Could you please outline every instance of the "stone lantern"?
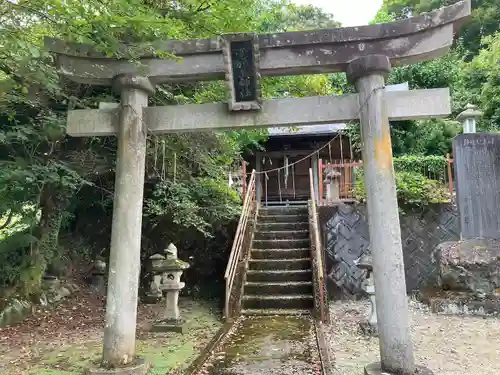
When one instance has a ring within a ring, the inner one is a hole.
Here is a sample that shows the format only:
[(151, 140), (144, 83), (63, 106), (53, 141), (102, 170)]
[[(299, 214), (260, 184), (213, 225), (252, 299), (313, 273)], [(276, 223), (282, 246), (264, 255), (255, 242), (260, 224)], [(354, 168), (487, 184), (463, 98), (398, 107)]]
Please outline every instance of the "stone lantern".
[(326, 193), (327, 201), (329, 202), (334, 201), (338, 201), (340, 198), (340, 181), (341, 173), (330, 167), (325, 176), (326, 189), (327, 189)]
[[(177, 248), (171, 243), (165, 251), (167, 257), (159, 256), (152, 256), (152, 267), (154, 275), (154, 279), (151, 285), (151, 292), (156, 294), (166, 292), (166, 306), (163, 319), (157, 322), (153, 326), (153, 330), (161, 332), (173, 331), (182, 333), (184, 322), (180, 315), (178, 304), (179, 291), (184, 288), (185, 283), (180, 281), (182, 273), (185, 269), (189, 268), (189, 264), (178, 259)], [(155, 289), (157, 286), (159, 287), (159, 291)]]
[(363, 269), (367, 271), (367, 276), (366, 280), (362, 283), (362, 288), (367, 294), (370, 300), (371, 306), (371, 310), (369, 315), (366, 321), (360, 323), (360, 327), (364, 334), (372, 336), (378, 336), (378, 327), (376, 306), (375, 293), (375, 289), (373, 277), (373, 270), (372, 259), (371, 255), (363, 255), (359, 260), (357, 264), (357, 268)]
[(471, 104), (467, 104), (466, 109), (457, 116), (457, 120), (462, 122), (463, 128), (463, 133), (476, 133), (476, 123), (478, 119), (482, 117), (483, 113), (479, 111), (477, 106)]
[(146, 303), (156, 303), (160, 301), (163, 295), (162, 291), (160, 288), (162, 277), (161, 271), (159, 269), (162, 265), (163, 260), (165, 260), (164, 256), (160, 254), (155, 254), (149, 257), (151, 263), (151, 270), (153, 274), (153, 279), (150, 284), (150, 289), (146, 296)]
[(106, 269), (107, 265), (105, 261), (99, 257), (95, 259), (92, 270), (91, 287), (94, 292), (102, 295), (106, 295)]

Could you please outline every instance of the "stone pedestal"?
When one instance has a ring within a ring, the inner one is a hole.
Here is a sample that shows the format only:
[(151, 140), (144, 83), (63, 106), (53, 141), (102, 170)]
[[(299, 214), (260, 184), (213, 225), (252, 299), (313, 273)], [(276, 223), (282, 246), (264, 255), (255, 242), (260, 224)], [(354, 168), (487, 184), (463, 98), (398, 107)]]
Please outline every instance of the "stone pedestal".
[(464, 315), (500, 316), (500, 240), (474, 238), (461, 241), (443, 243), (438, 246), (435, 253), (435, 259), (438, 265), (438, 292), (433, 295), (424, 296), (424, 302), (428, 303), (434, 312), (443, 314)]
[(177, 250), (174, 244), (170, 244), (165, 251), (167, 257), (157, 256), (152, 256), (153, 260), (152, 267), (154, 275), (154, 279), (151, 285), (151, 296), (158, 292), (154, 288), (166, 293), (166, 305), (163, 319), (154, 323), (152, 330), (158, 332), (173, 331), (183, 333), (184, 321), (181, 317), (178, 305), (178, 299), (180, 290), (184, 288), (185, 284), (179, 280), (184, 270), (188, 268), (189, 264), (178, 259)]
[(500, 316), (500, 212), (498, 208), (500, 203), (500, 135), (488, 133), (475, 133), (456, 136), (453, 143), (457, 198), (461, 227), (461, 241), (441, 243), (435, 250), (435, 260), (437, 264), (437, 291), (423, 296), (424, 302), (428, 303), (434, 312), (443, 314)]

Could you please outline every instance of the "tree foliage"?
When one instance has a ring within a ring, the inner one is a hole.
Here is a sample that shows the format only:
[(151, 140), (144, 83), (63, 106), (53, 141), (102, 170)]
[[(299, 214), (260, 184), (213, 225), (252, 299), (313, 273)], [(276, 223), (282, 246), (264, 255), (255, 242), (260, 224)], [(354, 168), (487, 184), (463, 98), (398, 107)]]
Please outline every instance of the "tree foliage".
[[(66, 111), (77, 108), (96, 108), (99, 102), (120, 100), (109, 88), (88, 86), (59, 79), (52, 57), (43, 46), (43, 38), (48, 36), (88, 44), (110, 56), (114, 55), (134, 60), (139, 49), (161, 39), (187, 39), (217, 36), (223, 33), (246, 31), (270, 32), (336, 25), (331, 16), (312, 6), (298, 6), (282, 0), (235, 0), (213, 1), (191, 0), (114, 0), (110, 1), (44, 0), (0, 1), (0, 224), (8, 223), (1, 233), (0, 264), (1, 283), (21, 287), (26, 293), (36, 289), (42, 274), (61, 257), (59, 239), (62, 231), (83, 237), (96, 251), (106, 253), (109, 243), (117, 140), (113, 137), (78, 139), (65, 136)], [(211, 249), (210, 238), (223, 236), (213, 242), (226, 247), (232, 235), (223, 231), (223, 226), (235, 218), (239, 209), (240, 198), (227, 184), (228, 171), (241, 163), (242, 152), (249, 147), (254, 147), (267, 136), (264, 130), (193, 133), (149, 137), (148, 146), (143, 227), (143, 254), (163, 248), (166, 241), (176, 241), (180, 248), (202, 250)], [(171, 105), (223, 101), (225, 96), (223, 83), (218, 82), (160, 85), (154, 97), (150, 98), (151, 105)], [(326, 75), (312, 76), (273, 78), (264, 80), (263, 89), (266, 97), (327, 94), (333, 90)], [(157, 51), (164, 59), (176, 57)], [(23, 236), (12, 237), (20, 227)]]
[[(396, 186), (396, 190), (398, 201), (403, 205), (409, 207), (420, 207), (432, 204), (448, 202), (450, 197), (446, 188), (443, 184), (436, 180), (428, 178), (419, 172), (412, 172), (403, 171), (395, 173)], [(356, 183), (354, 189), (354, 196), (360, 201), (366, 200), (366, 189), (362, 171), (359, 171), (356, 177)]]
[[(462, 28), (451, 52), (438, 59), (394, 68), (388, 78), (388, 84), (408, 82), (411, 89), (421, 89), (450, 87), (452, 96), (452, 117), (447, 120), (401, 121), (391, 123), (391, 134), (393, 142), (393, 153), (397, 156), (408, 154), (421, 155), (443, 155), (448, 152), (452, 153), (452, 138), (461, 132), (461, 124), (453, 120), (465, 107), (467, 103), (477, 104), (485, 114), (479, 125), (479, 129), (496, 131), (500, 125), (499, 119), (500, 87), (498, 83), (499, 72), (498, 68), (499, 52), (500, 2), (492, 0), (472, 0), (473, 16)], [(402, 19), (455, 3), (455, 0), (385, 0), (381, 8), (372, 23), (387, 22), (393, 20)], [(353, 127), (349, 131), (355, 143), (355, 147), (359, 150), (359, 128)]]

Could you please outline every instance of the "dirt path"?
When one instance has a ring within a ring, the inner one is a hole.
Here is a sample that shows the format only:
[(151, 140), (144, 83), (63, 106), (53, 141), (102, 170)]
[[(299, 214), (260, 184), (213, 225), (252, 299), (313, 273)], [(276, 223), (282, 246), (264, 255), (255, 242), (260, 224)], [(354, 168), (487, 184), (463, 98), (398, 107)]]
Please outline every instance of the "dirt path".
[(276, 375), (311, 375), (320, 373), (320, 361), (316, 341), (314, 323), (310, 317), (250, 317), (238, 321), (204, 366), (197, 375), (257, 375), (261, 374)]

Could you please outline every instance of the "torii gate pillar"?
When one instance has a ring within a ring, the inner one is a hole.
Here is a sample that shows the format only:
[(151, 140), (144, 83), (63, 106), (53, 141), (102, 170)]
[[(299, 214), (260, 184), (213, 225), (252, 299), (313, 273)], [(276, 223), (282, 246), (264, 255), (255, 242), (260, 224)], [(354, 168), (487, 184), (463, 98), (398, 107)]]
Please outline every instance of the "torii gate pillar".
[(148, 96), (154, 94), (154, 88), (148, 78), (126, 74), (116, 76), (112, 81), (113, 89), (121, 93), (121, 99), (119, 113), (118, 141), (110, 255), (102, 366), (111, 367), (130, 364), (135, 358), (136, 324), (140, 267), (141, 233), (147, 130), (142, 118), (143, 108), (148, 107)]
[(392, 68), (388, 57), (381, 55), (370, 55), (353, 60), (348, 66), (347, 73), (348, 79), (355, 84), (359, 97), (363, 163), (365, 184), (367, 192), (367, 202), (369, 231), (374, 273), (381, 363), (368, 366), (365, 370), (367, 374), (376, 374), (385, 371), (390, 373), (410, 375), (415, 373), (413, 349), (408, 320), (408, 308), (400, 227), (392, 155), (392, 149), (389, 122), (385, 100), (385, 78)]

